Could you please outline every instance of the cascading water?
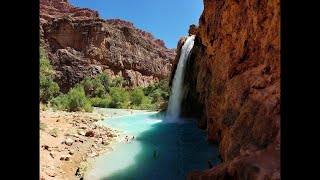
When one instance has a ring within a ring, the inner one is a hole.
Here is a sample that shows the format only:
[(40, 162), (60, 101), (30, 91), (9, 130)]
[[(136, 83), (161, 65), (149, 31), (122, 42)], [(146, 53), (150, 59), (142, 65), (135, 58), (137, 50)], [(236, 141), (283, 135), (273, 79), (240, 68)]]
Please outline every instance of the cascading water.
[(178, 118), (180, 114), (181, 108), (182, 99), (183, 95), (182, 90), (184, 78), (185, 69), (185, 65), (192, 49), (194, 44), (195, 35), (191, 35), (193, 36), (189, 36), (182, 47), (180, 57), (176, 70), (173, 80), (171, 95), (169, 99), (169, 102), (167, 112), (167, 118), (174, 120)]

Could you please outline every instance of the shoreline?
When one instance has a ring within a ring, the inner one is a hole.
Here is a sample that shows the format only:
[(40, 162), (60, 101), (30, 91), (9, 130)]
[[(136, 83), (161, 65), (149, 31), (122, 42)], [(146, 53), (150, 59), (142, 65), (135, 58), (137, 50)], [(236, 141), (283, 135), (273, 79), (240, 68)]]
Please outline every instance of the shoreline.
[(83, 177), (85, 172), (89, 165), (88, 162), (100, 155), (114, 150), (110, 146), (115, 142), (120, 140), (120, 134), (123, 132), (100, 125), (95, 123), (115, 116), (99, 111), (101, 109), (95, 108), (92, 113), (80, 112), (73, 112), (46, 110), (40, 110), (40, 156), (40, 180), (61, 179), (77, 180)]

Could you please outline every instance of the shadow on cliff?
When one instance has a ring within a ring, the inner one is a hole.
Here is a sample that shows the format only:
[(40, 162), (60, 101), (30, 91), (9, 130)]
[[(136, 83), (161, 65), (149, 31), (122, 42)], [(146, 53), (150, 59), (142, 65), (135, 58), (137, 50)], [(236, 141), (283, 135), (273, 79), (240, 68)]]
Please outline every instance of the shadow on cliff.
[[(142, 133), (135, 141), (141, 141), (141, 151), (134, 157), (134, 164), (119, 170), (106, 177), (100, 178), (104, 180), (111, 179), (119, 180), (126, 179), (185, 179), (188, 173), (194, 170), (204, 170), (208, 169), (208, 160), (214, 165), (221, 163), (218, 157), (218, 146), (213, 144), (207, 144), (205, 137), (205, 132), (199, 130), (194, 122), (187, 121), (182, 123), (158, 123), (153, 125), (151, 129)], [(156, 151), (156, 154), (154, 158), (154, 151)], [(183, 134), (183, 137), (178, 135)]]

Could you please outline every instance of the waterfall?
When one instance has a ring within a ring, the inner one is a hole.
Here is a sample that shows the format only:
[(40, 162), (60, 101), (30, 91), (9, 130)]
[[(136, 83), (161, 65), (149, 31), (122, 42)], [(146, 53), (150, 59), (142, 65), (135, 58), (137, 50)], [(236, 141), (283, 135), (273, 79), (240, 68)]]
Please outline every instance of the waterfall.
[(169, 101), (167, 112), (167, 117), (170, 119), (176, 119), (179, 117), (181, 109), (181, 105), (182, 101), (183, 93), (182, 91), (184, 78), (185, 69), (185, 65), (194, 44), (195, 35), (191, 35), (193, 36), (189, 36), (182, 47), (180, 57), (175, 73), (173, 80), (171, 94)]

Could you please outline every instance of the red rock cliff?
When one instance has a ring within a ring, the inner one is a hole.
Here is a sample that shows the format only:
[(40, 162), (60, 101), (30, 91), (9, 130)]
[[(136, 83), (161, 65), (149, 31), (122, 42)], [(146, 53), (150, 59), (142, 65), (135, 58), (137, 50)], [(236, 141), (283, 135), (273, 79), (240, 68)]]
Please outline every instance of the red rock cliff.
[(188, 62), (185, 83), (187, 93), (184, 100), (184, 114), (200, 116), (198, 125), (202, 128), (206, 129), (208, 141), (220, 144), (220, 152), (223, 163), (206, 171), (198, 171), (190, 173), (187, 179), (280, 179), (280, 46), (280, 0), (244, 0), (240, 1), (234, 0), (223, 1), (217, 0), (204, 0), (204, 10), (200, 18), (194, 46), (191, 57)]
[(175, 50), (166, 48), (163, 41), (155, 38), (149, 33), (135, 28), (132, 23), (118, 19), (114, 19), (104, 20), (100, 18), (97, 12), (86, 8), (77, 8), (70, 4), (65, 0), (40, 0), (40, 45), (46, 49), (51, 63), (56, 72), (55, 81), (59, 83), (62, 92), (66, 92), (70, 87), (79, 82), (86, 76), (95, 76), (103, 72), (109, 73), (112, 77), (116, 75), (123, 76), (129, 86), (144, 86), (158, 81), (168, 76), (171, 70), (171, 64), (175, 55)]

